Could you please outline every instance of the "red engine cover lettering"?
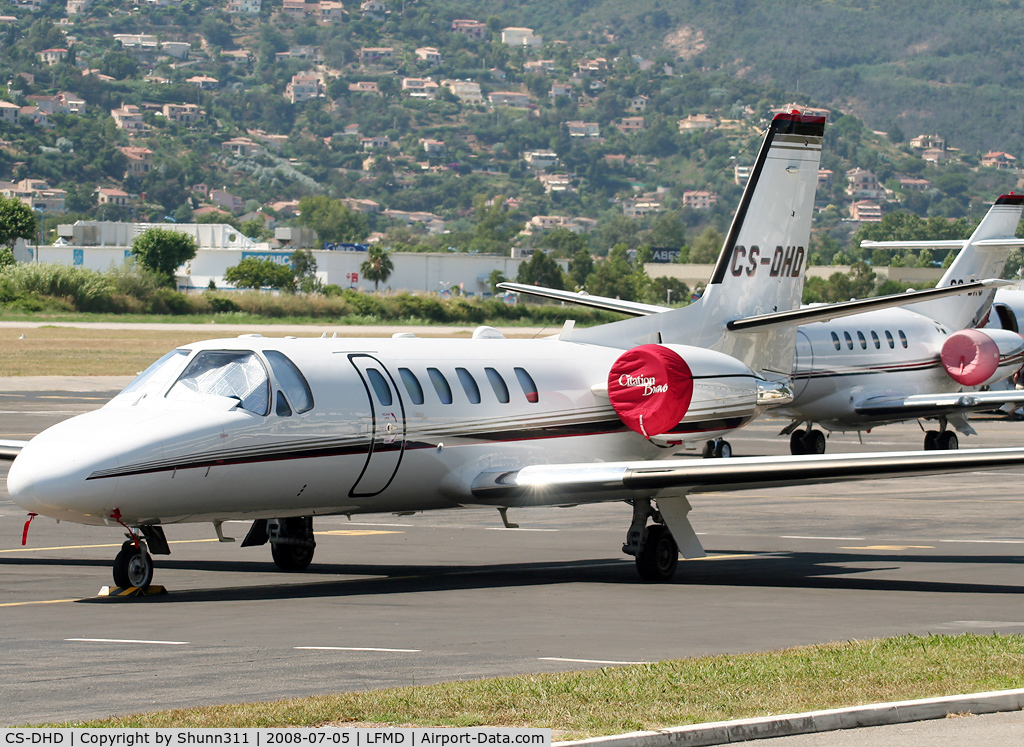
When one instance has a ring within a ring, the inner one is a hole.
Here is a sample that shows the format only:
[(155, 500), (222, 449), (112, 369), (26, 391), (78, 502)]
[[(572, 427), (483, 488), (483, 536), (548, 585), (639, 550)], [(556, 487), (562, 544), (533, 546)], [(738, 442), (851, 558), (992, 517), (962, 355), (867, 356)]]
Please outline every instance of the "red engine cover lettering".
[(668, 432), (680, 422), (687, 411), (693, 395), (693, 378), (689, 365), (675, 352), (661, 345), (649, 344), (631, 349), (619, 357), (611, 367), (608, 380), (608, 391), (611, 402), (620, 419), (631, 429), (648, 438)]
[(946, 340), (941, 349), (941, 361), (947, 373), (954, 381), (966, 386), (978, 386), (987, 381), (997, 370), (1000, 358), (999, 348), (995, 341), (982, 331), (974, 329), (957, 331)]

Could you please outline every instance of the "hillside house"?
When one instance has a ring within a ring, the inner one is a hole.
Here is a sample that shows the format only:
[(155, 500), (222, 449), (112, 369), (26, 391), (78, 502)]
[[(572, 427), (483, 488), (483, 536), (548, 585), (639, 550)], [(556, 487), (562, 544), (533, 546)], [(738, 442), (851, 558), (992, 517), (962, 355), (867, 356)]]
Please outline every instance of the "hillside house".
[(902, 190), (908, 192), (925, 192), (932, 188), (931, 182), (926, 179), (914, 177), (899, 177), (899, 182)]
[(0, 122), (15, 125), (19, 123), (20, 113), (21, 107), (11, 102), (5, 101), (0, 101)]
[(493, 92), (489, 96), (489, 101), (492, 106), (502, 106), (525, 107), (530, 104), (530, 96), (528, 93), (507, 91)]
[(717, 203), (718, 197), (715, 193), (705, 190), (684, 190), (682, 201), (683, 206), (698, 210), (709, 210)]
[(359, 81), (348, 85), (348, 90), (353, 93), (362, 93), (380, 96), (381, 94), (377, 82), (373, 81)]
[(855, 221), (866, 222), (881, 222), (882, 218), (881, 206), (876, 202), (868, 200), (862, 200), (853, 203), (849, 209), (851, 219)]
[(125, 130), (130, 134), (142, 133), (146, 127), (143, 121), (142, 111), (139, 106), (122, 104), (120, 108), (112, 110), (110, 113), (115, 122), (117, 128)]
[(570, 137), (593, 138), (599, 137), (600, 133), (599, 124), (595, 122), (573, 121), (568, 121), (565, 123)]
[(439, 84), (430, 78), (407, 78), (402, 78), (401, 88), (402, 92), (413, 98), (418, 98), (432, 100), (435, 98), (439, 89)]
[(519, 27), (508, 27), (501, 30), (501, 43), (511, 46), (538, 47), (543, 46), (542, 37), (534, 34), (533, 28)]
[(293, 104), (302, 103), (319, 96), (321, 92), (321, 86), (320, 81), (316, 73), (310, 72), (302, 72), (294, 74), (290, 81), (286, 86), (284, 96)]
[(318, 24), (331, 24), (344, 22), (347, 16), (347, 12), (342, 2), (338, 2), (334, 0), (321, 0), (318, 4), (316, 12)]
[(389, 136), (379, 135), (372, 137), (364, 137), (359, 140), (364, 151), (375, 150), (380, 150), (389, 148), (391, 144)]
[(360, 9), (365, 16), (378, 19), (383, 19), (387, 12), (386, 4), (381, 0), (365, 0), (360, 5)]
[(846, 194), (852, 197), (877, 198), (881, 196), (884, 192), (879, 183), (876, 176), (868, 170), (857, 167), (847, 172), (847, 183)]
[(572, 185), (572, 181), (570, 176), (566, 174), (538, 174), (537, 179), (543, 187), (545, 192), (549, 194), (556, 192), (575, 193), (576, 189)]
[(640, 113), (645, 111), (650, 100), (646, 95), (638, 95), (631, 98), (627, 108), (629, 112)]
[(223, 189), (218, 190), (210, 190), (209, 195), (209, 199), (216, 205), (226, 209), (235, 214), (241, 213), (244, 208), (244, 202), (241, 197), (232, 194)]
[(620, 122), (615, 125), (620, 131), (626, 134), (629, 134), (641, 131), (645, 128), (645, 121), (644, 117), (625, 117)]
[(123, 207), (127, 206), (129, 198), (129, 194), (117, 188), (98, 188), (94, 191), (99, 205), (113, 205), (119, 207)]
[(171, 121), (187, 126), (191, 126), (200, 120), (204, 114), (203, 110), (196, 104), (164, 104), (162, 107), (162, 112), (165, 118)]
[(394, 62), (394, 49), (391, 47), (365, 47), (360, 50), (359, 57), (360, 63), (364, 65), (385, 65)]
[(261, 12), (262, 0), (228, 0), (227, 9), (229, 13), (245, 15), (257, 15)]
[(160, 44), (160, 52), (176, 59), (181, 60), (188, 60), (191, 49), (191, 43), (182, 41), (165, 41)]
[(236, 137), (221, 143), (221, 149), (228, 151), (235, 155), (246, 157), (262, 152), (262, 147), (257, 143), (251, 139), (246, 137)]
[(936, 134), (923, 134), (912, 138), (909, 142), (910, 147), (920, 150), (935, 149), (946, 150), (946, 139)]
[(1000, 169), (1012, 169), (1016, 168), (1016, 158), (1008, 153), (1002, 152), (997, 152), (993, 151), (982, 156), (980, 160), (980, 165), (984, 167), (988, 167)]
[(219, 84), (219, 80), (210, 76), (202, 75), (196, 75), (185, 80), (187, 82), (196, 86), (202, 90), (214, 90), (218, 88)]
[(454, 19), (450, 28), (453, 32), (460, 33), (477, 40), (480, 40), (486, 37), (488, 33), (488, 28), (486, 24), (477, 20), (467, 19)]
[(430, 47), (423, 47), (415, 49), (415, 54), (418, 59), (426, 62), (431, 65), (440, 65), (442, 61), (442, 56), (436, 48)]
[(546, 59), (544, 60), (531, 60), (524, 62), (523, 66), (524, 72), (528, 73), (545, 74), (550, 74), (555, 72), (555, 61), (552, 59)]
[(551, 89), (548, 94), (549, 99), (554, 99), (559, 96), (573, 96), (573, 88), (571, 84), (565, 83), (553, 83)]
[(531, 167), (541, 169), (555, 166), (559, 163), (559, 159), (555, 151), (551, 150), (534, 150), (524, 152), (523, 158)]
[(447, 153), (447, 149), (445, 143), (442, 141), (433, 139), (421, 138), (419, 142), (426, 154), (430, 157), (438, 157)]
[(65, 60), (69, 51), (64, 48), (52, 48), (40, 51), (37, 55), (41, 62), (49, 66), (55, 65)]
[(484, 101), (480, 87), (478, 83), (472, 81), (454, 80), (449, 79), (441, 81), (442, 85), (448, 87), (455, 96), (465, 103), (472, 104), (482, 104)]
[(711, 130), (718, 126), (718, 122), (716, 118), (705, 114), (694, 114), (682, 119), (678, 123), (678, 128), (681, 133), (689, 131)]
[(153, 151), (146, 148), (140, 147), (123, 146), (119, 148), (120, 152), (124, 154), (128, 162), (125, 174), (125, 178), (133, 177), (141, 179), (151, 171), (153, 167)]
[(56, 95), (58, 100), (66, 112), (78, 115), (84, 115), (86, 112), (86, 103), (85, 99), (76, 94), (69, 92), (61, 92)]
[(155, 53), (159, 47), (159, 43), (157, 37), (152, 34), (114, 34), (113, 38), (119, 41), (122, 50), (135, 53)]

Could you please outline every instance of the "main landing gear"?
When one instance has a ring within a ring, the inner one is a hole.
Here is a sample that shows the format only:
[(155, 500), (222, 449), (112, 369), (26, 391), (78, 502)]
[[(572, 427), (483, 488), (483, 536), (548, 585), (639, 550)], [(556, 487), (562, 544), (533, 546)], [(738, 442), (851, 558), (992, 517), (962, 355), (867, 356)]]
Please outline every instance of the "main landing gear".
[(799, 429), (792, 432), (790, 440), (791, 455), (823, 454), (826, 450), (826, 439), (824, 433), (817, 429), (812, 428), (808, 430)]
[[(673, 577), (678, 564), (679, 550), (676, 542), (659, 512), (652, 507), (650, 499), (636, 499), (633, 503), (633, 519), (623, 546), (623, 552), (634, 556), (638, 573), (643, 580), (650, 582), (667, 582)], [(647, 526), (647, 518), (653, 518), (654, 524)]]
[(711, 458), (732, 458), (732, 448), (728, 441), (720, 438), (713, 440), (709, 440), (706, 442), (702, 452), (702, 457), (706, 459)]
[(941, 431), (930, 430), (925, 432), (924, 443), (924, 450), (957, 450), (959, 445), (958, 437), (954, 431), (945, 430)]
[(255, 521), (241, 545), (243, 547), (262, 545), (270, 541), (273, 560), (280, 570), (292, 572), (305, 570), (311, 564), (316, 544), (313, 531), (311, 515), (306, 517), (291, 517), (279, 519), (260, 519)]

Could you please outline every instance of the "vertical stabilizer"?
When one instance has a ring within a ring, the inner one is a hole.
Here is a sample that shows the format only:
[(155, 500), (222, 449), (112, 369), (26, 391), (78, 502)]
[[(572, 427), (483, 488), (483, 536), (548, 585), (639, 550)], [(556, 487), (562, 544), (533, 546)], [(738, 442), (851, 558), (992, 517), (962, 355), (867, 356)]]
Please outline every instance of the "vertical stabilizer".
[[(1012, 248), (1016, 230), (1024, 210), (1024, 195), (1009, 194), (999, 197), (979, 224), (938, 283), (936, 287), (946, 287), (971, 281), (1000, 277), (1009, 253)], [(911, 305), (910, 309), (942, 323), (951, 331), (976, 327), (989, 311), (995, 290)], [(1008, 240), (1005, 244), (993, 243), (986, 245), (977, 243), (987, 241), (992, 242), (1000, 239)]]
[(788, 376), (792, 362), (796, 328), (739, 334), (727, 332), (725, 323), (740, 318), (800, 307), (809, 244), (811, 220), (826, 118), (805, 116), (795, 112), (777, 115), (770, 124), (705, 293), (699, 301), (682, 309), (575, 332), (572, 339), (627, 348), (650, 342), (680, 343), (712, 348), (737, 357), (752, 368)]

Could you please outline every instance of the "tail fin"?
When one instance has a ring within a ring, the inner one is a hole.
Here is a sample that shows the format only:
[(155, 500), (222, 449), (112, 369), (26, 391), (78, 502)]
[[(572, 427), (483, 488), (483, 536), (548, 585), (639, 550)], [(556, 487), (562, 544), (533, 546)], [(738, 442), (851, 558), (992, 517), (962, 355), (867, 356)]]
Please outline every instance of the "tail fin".
[(800, 307), (825, 119), (793, 113), (776, 115), (769, 127), (703, 298), (689, 307), (573, 332), (571, 339), (624, 348), (650, 342), (668, 342), (714, 348), (738, 358), (756, 370), (773, 371), (788, 375), (792, 362), (795, 329), (775, 329), (761, 333), (738, 335), (727, 331), (725, 324), (731, 320)]
[[(1021, 246), (1024, 241), (1015, 238), (1015, 233), (1024, 211), (1024, 195), (1009, 194), (999, 197), (972, 234), (936, 286), (946, 287), (976, 280), (1000, 277), (1010, 250), (1016, 246)], [(952, 331), (976, 327), (989, 311), (995, 291), (986, 291), (932, 302), (916, 304), (911, 309), (939, 321)]]

